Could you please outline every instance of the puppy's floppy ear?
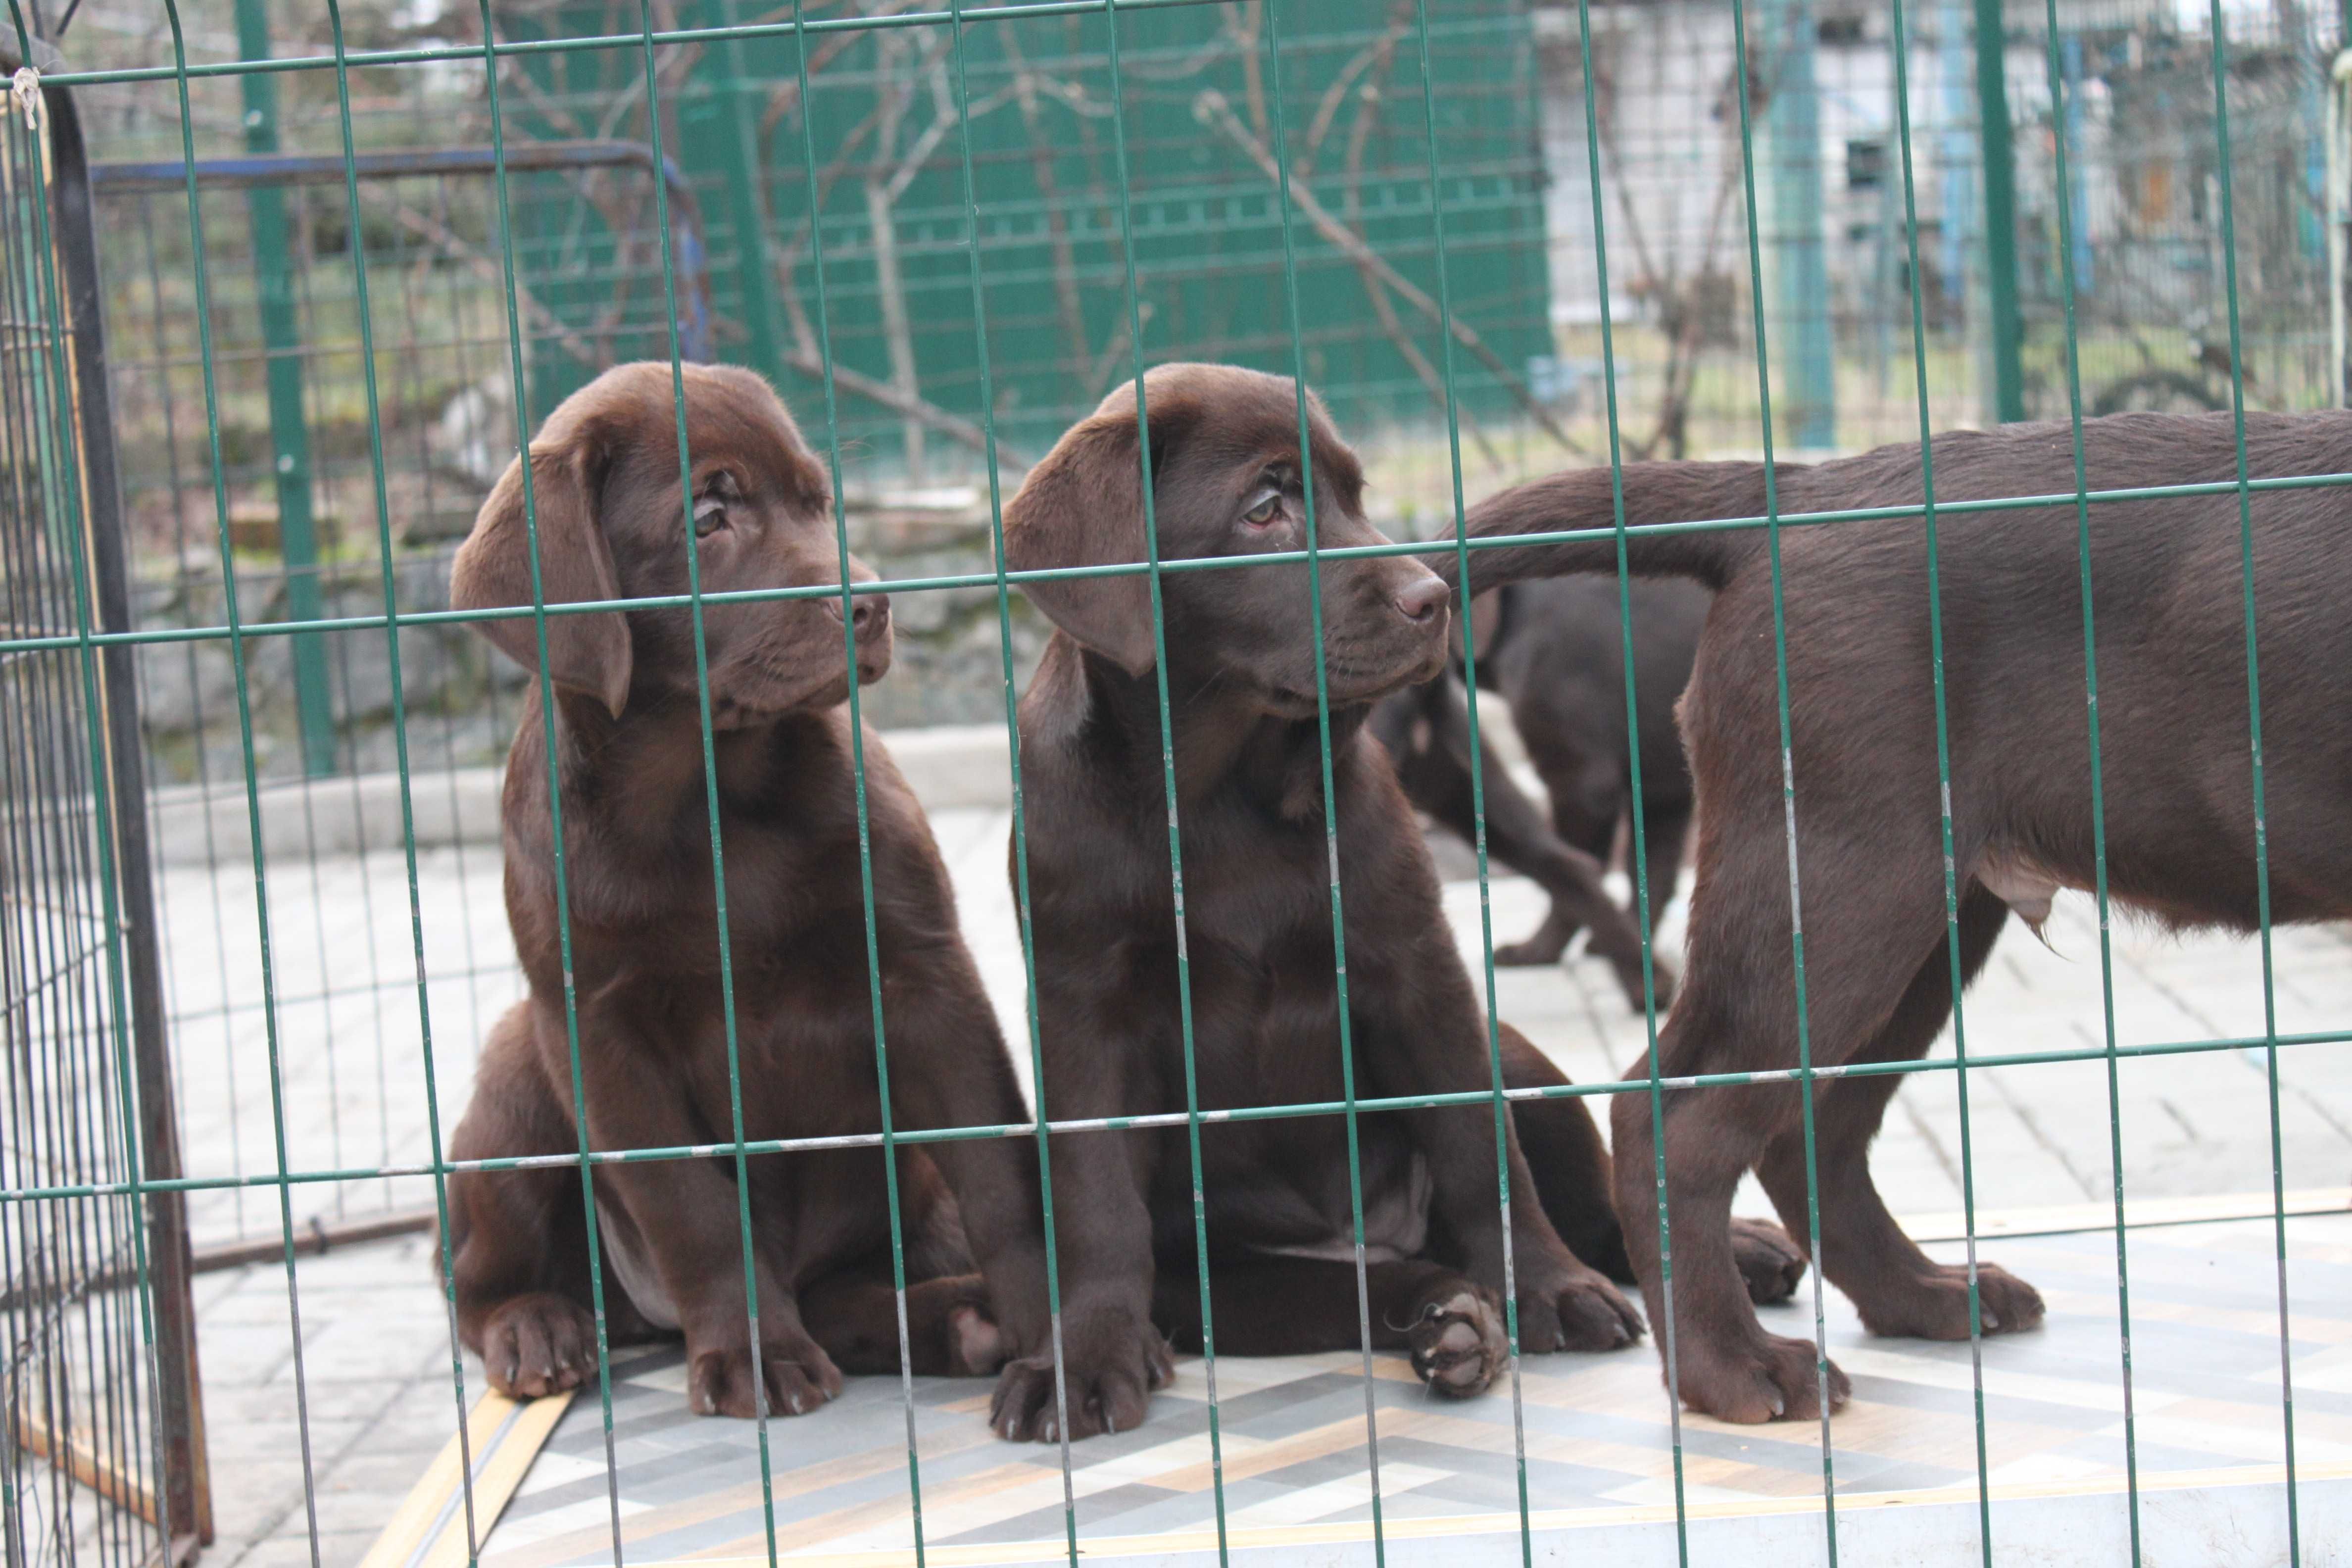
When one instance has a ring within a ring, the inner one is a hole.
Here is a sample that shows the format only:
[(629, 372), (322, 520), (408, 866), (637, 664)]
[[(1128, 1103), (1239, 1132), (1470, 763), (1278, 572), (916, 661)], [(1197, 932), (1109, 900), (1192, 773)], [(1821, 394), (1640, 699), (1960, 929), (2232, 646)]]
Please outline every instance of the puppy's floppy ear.
[[(536, 517), (543, 604), (551, 605), (614, 599), (620, 596), (614, 560), (596, 513), (605, 461), (600, 444), (583, 438), (535, 447), (530, 452), (532, 510)], [(531, 605), (530, 539), (526, 519), (521, 458), (510, 464), (492, 489), (453, 563), (450, 595), (453, 609), (478, 609)], [(623, 710), (630, 687), (633, 660), (628, 623), (618, 610), (547, 616), (549, 677), (554, 684), (596, 697), (615, 719)], [(475, 629), (525, 668), (536, 669), (538, 658), (534, 616), (475, 622)]]
[[(1138, 563), (1147, 560), (1137, 421), (1130, 387), (1124, 409), (1112, 405), (1123, 394), (1114, 393), (1104, 407), (1069, 429), (1029, 475), (1003, 511), (1006, 562), (1011, 570), (1023, 571)], [(1148, 671), (1155, 661), (1149, 580), (1141, 574), (1024, 583), (1023, 591), (1055, 624), (1084, 646), (1110, 658), (1136, 677)]]

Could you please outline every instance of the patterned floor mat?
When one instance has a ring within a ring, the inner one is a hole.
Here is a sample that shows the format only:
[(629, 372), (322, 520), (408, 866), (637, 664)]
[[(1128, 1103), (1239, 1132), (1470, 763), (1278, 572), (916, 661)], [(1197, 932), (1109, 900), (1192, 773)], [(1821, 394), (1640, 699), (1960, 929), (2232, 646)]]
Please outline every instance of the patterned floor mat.
[[(769, 1424), (764, 1458), (755, 1423), (696, 1418), (685, 1408), (682, 1352), (673, 1346), (636, 1354), (614, 1369), (609, 1460), (601, 1402), (586, 1389), (567, 1412), (482, 1548), (482, 1568), (589, 1568), (622, 1558), (630, 1564), (768, 1555), (793, 1559), (907, 1552), (914, 1546), (906, 1409), (895, 1379), (853, 1379), (844, 1397), (814, 1416)], [(1519, 1436), (1506, 1388), (1467, 1404), (1431, 1400), (1400, 1356), (1373, 1359), (1382, 1521), (1424, 1542), (1446, 1521), (1515, 1532), (1502, 1554), (1516, 1562), (1522, 1441), (1528, 1507), (1550, 1520), (1661, 1521), (1670, 1543), (1675, 1492), (1675, 1436), (1654, 1356), (1647, 1348), (1612, 1355), (1530, 1357), (1523, 1366)], [(2207, 1481), (2274, 1481), (2284, 1454), (2273, 1227), (2242, 1219), (2130, 1232), (2132, 1460), (2150, 1494)], [(2114, 1234), (2004, 1237), (1983, 1252), (2037, 1284), (2050, 1309), (2042, 1332), (1986, 1342), (1982, 1351), (1985, 1468), (1997, 1495), (2120, 1491), (2127, 1459)], [(1221, 1359), (1217, 1366), (1224, 1522), (1234, 1542), (1361, 1539), (1374, 1502), (1361, 1360), (1349, 1352), (1275, 1360)], [(1834, 1289), (1825, 1301), (1831, 1350), (1853, 1382), (1853, 1403), (1830, 1425), (1836, 1494), (1860, 1514), (1895, 1497), (1965, 1499), (1972, 1520), (1979, 1464), (1970, 1346), (1870, 1338)], [(933, 1562), (1047, 1560), (1065, 1555), (1065, 1483), (1057, 1448), (1008, 1447), (985, 1430), (986, 1383), (922, 1379), (913, 1392), (922, 1538)], [(1139, 1430), (1076, 1446), (1068, 1481), (1081, 1548), (1174, 1535), (1213, 1543), (1216, 1520), (1204, 1364), (1191, 1360)], [(2289, 1220), (2297, 1464), (2308, 1486), (2352, 1473), (2352, 1215)], [(1821, 1510), (1824, 1456), (1817, 1423), (1740, 1428), (1685, 1414), (1680, 1422), (1682, 1502), (1696, 1516)], [(1812, 1324), (1811, 1280), (1795, 1304), (1766, 1310), (1768, 1328), (1800, 1335)]]

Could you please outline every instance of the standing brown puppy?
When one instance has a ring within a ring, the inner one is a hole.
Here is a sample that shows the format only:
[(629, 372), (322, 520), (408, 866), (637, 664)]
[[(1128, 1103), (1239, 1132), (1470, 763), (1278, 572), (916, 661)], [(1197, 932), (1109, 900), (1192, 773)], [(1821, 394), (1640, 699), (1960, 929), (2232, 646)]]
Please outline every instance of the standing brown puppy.
[[(1444, 917), (1433, 863), (1385, 752), (1363, 724), (1377, 698), (1436, 674), (1446, 658), (1449, 591), (1409, 559), (1352, 557), (1321, 565), (1334, 802), (1326, 809), (1308, 570), (1304, 563), (1168, 573), (1162, 584), (1185, 921), (1176, 923), (1151, 597), (1142, 574), (1078, 577), (1023, 584), (1057, 627), (1019, 710), (1045, 1108), (1057, 1120), (1183, 1111), (1186, 1100), (1184, 965), (1201, 1109), (1339, 1101), (1345, 1043), (1360, 1097), (1479, 1092), (1491, 1087), (1486, 1016)], [(1610, 1350), (1633, 1343), (1643, 1322), (1600, 1270), (1622, 1259), (1605, 1151), (1580, 1100), (1519, 1103), (1502, 1126), (1511, 1205), (1498, 1208), (1496, 1118), (1485, 1102), (1363, 1116), (1359, 1160), (1373, 1343), (1405, 1350), (1434, 1392), (1466, 1396), (1487, 1387), (1507, 1360), (1501, 1304), (1507, 1217), (1526, 1350)], [(1348, 1125), (1328, 1115), (1211, 1124), (1200, 1132), (1216, 1344), (1236, 1354), (1328, 1351), (1360, 1342)], [(1201, 1340), (1192, 1168), (1185, 1128), (1064, 1135), (1052, 1145), (1067, 1342), (1134, 1342), (1154, 1315), (1182, 1343)], [(1159, 550), (1172, 561), (1303, 548), (1308, 481), (1294, 382), (1231, 367), (1177, 363), (1144, 379)], [(1138, 394), (1130, 384), (1063, 437), (1006, 510), (1007, 557), (1020, 570), (1097, 566), (1147, 558)], [(1385, 543), (1363, 517), (1358, 460), (1310, 400), (1312, 506), (1323, 549)], [(1111, 1376), (1069, 1386), (1072, 1436), (1134, 1426), (1156, 1372), (1139, 1358)], [(1043, 1366), (1007, 1369), (992, 1418), (1008, 1437), (1055, 1434), (1052, 1381)], [(1516, 1031), (1503, 1030), (1504, 1080), (1515, 1088), (1566, 1081)], [(1344, 897), (1345, 1016), (1332, 937), (1334, 875)]]
[[(1938, 514), (1940, 594), (1950, 762), (1948, 795), (1939, 777), (1924, 527), (1917, 515), (1789, 528), (1781, 533), (1790, 738), (1780, 740), (1772, 568), (1762, 528), (1631, 535), (1633, 572), (1694, 578), (1717, 591), (1680, 714), (1696, 784), (1699, 844), (1683, 991), (1657, 1045), (1664, 1077), (1791, 1068), (1800, 1062), (1792, 902), (1801, 907), (1810, 1060), (1818, 1067), (1912, 1059), (1933, 1044), (1953, 1006), (1945, 873), (1958, 876), (1958, 966), (1963, 984), (1979, 971), (2012, 910), (2038, 926), (2057, 889), (2095, 884), (2101, 829), (2112, 896), (2172, 924), (2256, 928), (2260, 906), (2239, 500), (2226, 494), (2090, 504), (2084, 567), (2074, 505)], [(2352, 728), (2343, 676), (2352, 666), (2352, 537), (2340, 489), (2257, 490), (2250, 500), (2262, 689), (2270, 918), (2286, 922), (2352, 916)], [(1742, 1294), (1725, 1222), (1734, 1186), (1752, 1167), (1792, 1229), (1803, 1235), (1808, 1184), (1800, 1091), (1783, 1083), (1671, 1091), (1664, 1114), (1679, 1394), (1694, 1407), (1738, 1422), (1819, 1414), (1816, 1346), (1764, 1331)], [(1899, 1230), (1871, 1180), (1866, 1153), (1899, 1077), (1835, 1079), (1815, 1088), (1822, 1268), (1874, 1332), (1962, 1340), (1971, 1333), (1967, 1272), (1931, 1260)], [(2231, 415), (2117, 415), (2082, 426), (2088, 489), (2232, 483), (2239, 473)], [(2023, 425), (1936, 437), (1932, 469), (1939, 502), (2071, 494), (2079, 483), (2066, 425)], [(1642, 463), (1623, 468), (1624, 518), (1633, 526), (1762, 517), (1766, 473), (1755, 463)], [(1918, 446), (1777, 472), (1781, 515), (1921, 506), (1925, 489)], [(1470, 514), (1479, 536), (1612, 528), (1611, 475), (1589, 468), (1506, 490)], [(2249, 415), (2246, 457), (2253, 479), (2352, 471), (2352, 414)], [(1531, 575), (1615, 570), (1616, 541), (1606, 538), (1471, 552), (1472, 592)], [(1613, 1107), (1620, 1201), (1653, 1202), (1654, 1131), (1646, 1095)], [(2044, 1306), (2029, 1284), (1987, 1265), (1978, 1278), (1985, 1332), (2034, 1328)], [(2082, 599), (2087, 570), (2095, 612), (2101, 791), (2094, 791)], [(1625, 1233), (1655, 1313), (1661, 1306), (1657, 1228), (1643, 1223)], [(1849, 1387), (1834, 1366), (1824, 1380), (1833, 1407)], [(1946, 862), (1939, 816), (1951, 812), (1952, 860)]]
[[(752, 1156), (747, 1164), (758, 1322), (747, 1315), (730, 1079), (691, 613), (684, 607), (550, 615), (545, 621), (571, 933), (570, 970), (559, 944), (554, 820), (538, 689), (526, 698), (505, 781), (506, 905), (530, 994), (497, 1025), (450, 1152), (461, 1159), (573, 1153), (581, 1104), (593, 1150), (704, 1146), (698, 1157), (597, 1165), (593, 1177), (608, 1322), (616, 1340), (676, 1330), (687, 1342), (689, 1403), (704, 1414), (803, 1413), (839, 1392), (842, 1373), (894, 1371), (898, 1352), (882, 1154), (873, 1146)], [(872, 1134), (881, 1126), (855, 802), (842, 601), (824, 597), (706, 605), (704, 616), (743, 1134), (753, 1141)], [(688, 365), (682, 372), (691, 473), (682, 491), (670, 365), (641, 363), (610, 370), (550, 416), (528, 454), (545, 603), (684, 595), (692, 548), (705, 593), (837, 584), (838, 563), (825, 475), (768, 384), (743, 370)], [(992, 1014), (958, 930), (951, 889), (920, 809), (879, 743), (865, 743), (876, 925), (896, 1128), (1018, 1122), (1025, 1115)], [(912, 1359), (918, 1373), (985, 1373), (1047, 1339), (1034, 1165), (1015, 1142), (945, 1142), (899, 1156)], [(450, 1184), (459, 1331), (501, 1392), (537, 1395), (594, 1375), (582, 1178), (566, 1167), (458, 1173)], [(451, 598), (466, 610), (528, 605), (533, 599), (520, 464), (500, 479), (456, 561)], [(856, 679), (871, 682), (890, 662), (887, 600), (855, 598)], [(499, 649), (535, 670), (541, 655), (532, 617), (478, 623)], [(577, 994), (578, 1100), (564, 996)]]

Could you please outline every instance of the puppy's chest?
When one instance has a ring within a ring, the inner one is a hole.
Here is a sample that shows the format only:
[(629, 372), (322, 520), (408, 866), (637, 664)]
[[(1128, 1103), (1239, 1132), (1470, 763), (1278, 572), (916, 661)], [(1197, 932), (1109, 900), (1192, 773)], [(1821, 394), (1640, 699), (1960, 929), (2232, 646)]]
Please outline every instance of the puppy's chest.
[(686, 1016), (673, 1042), (688, 1072), (693, 1100), (712, 1138), (729, 1137), (734, 1100), (740, 1095), (747, 1136), (754, 1139), (824, 1136), (879, 1131), (878, 1096), (869, 1020), (838, 994), (796, 994), (754, 984), (738, 994), (731, 1074), (726, 1021), (716, 1007)]

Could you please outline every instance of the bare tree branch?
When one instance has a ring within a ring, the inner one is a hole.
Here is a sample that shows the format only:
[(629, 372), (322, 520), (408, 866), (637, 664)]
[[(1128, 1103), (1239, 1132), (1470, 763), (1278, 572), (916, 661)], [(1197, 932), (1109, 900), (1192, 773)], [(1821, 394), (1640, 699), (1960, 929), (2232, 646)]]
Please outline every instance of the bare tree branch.
[[(1430, 296), (1375, 253), (1360, 236), (1328, 212), (1301, 182), (1290, 183), (1290, 199), (1323, 237), (1360, 267), (1371, 269), (1391, 289), (1429, 320), (1445, 326), (1449, 320), (1453, 337), (1493, 374), (1533, 421), (1565, 449), (1583, 456), (1586, 449), (1568, 434), (1552, 414), (1466, 322), (1442, 310)], [(1194, 100), (1195, 120), (1222, 132), (1257, 164), (1269, 179), (1280, 179), (1280, 169), (1270, 151), (1243, 125), (1222, 93), (1207, 89)]]

